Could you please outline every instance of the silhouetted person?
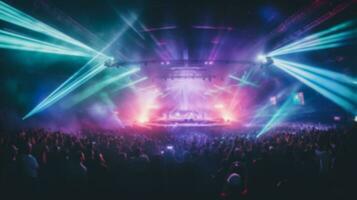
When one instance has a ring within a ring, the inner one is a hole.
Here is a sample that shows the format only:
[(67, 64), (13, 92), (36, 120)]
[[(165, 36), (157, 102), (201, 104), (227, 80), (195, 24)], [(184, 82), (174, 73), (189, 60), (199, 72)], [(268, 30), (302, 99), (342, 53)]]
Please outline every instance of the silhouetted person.
[(25, 193), (24, 194), (28, 193), (30, 195), (36, 195), (38, 191), (38, 175), (39, 165), (37, 159), (31, 154), (32, 152), (32, 144), (30, 143), (25, 143), (22, 149), (22, 153), (20, 157), (20, 166), (21, 174), (22, 188)]
[(85, 160), (85, 156), (83, 152), (81, 151), (77, 151), (70, 159), (68, 165), (67, 173), (66, 180), (67, 178), (66, 185), (68, 187), (68, 191), (70, 194), (74, 194), (83, 195), (87, 190), (88, 177), (87, 176), (87, 168), (83, 163)]

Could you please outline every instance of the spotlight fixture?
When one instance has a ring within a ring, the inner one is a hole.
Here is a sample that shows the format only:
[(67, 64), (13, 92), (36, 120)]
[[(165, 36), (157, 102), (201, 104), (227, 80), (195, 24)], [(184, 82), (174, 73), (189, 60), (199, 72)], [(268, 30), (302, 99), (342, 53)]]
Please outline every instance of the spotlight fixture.
[(259, 62), (262, 67), (268, 67), (274, 63), (273, 59), (271, 57), (261, 54), (260, 53), (257, 57), (257, 61)]
[(334, 121), (341, 121), (341, 117), (339, 116), (335, 116), (333, 117)]
[(214, 62), (210, 60), (211, 61), (204, 61), (204, 65), (213, 65), (214, 63)]
[(163, 65), (170, 65), (172, 63), (169, 61), (161, 61), (160, 64)]
[(113, 67), (114, 65), (114, 59), (115, 58), (111, 57), (107, 59), (104, 63), (105, 66), (108, 67)]
[(259, 62), (264, 64), (267, 63), (267, 56), (262, 54), (258, 54), (260, 55), (257, 55), (256, 60), (259, 61)]

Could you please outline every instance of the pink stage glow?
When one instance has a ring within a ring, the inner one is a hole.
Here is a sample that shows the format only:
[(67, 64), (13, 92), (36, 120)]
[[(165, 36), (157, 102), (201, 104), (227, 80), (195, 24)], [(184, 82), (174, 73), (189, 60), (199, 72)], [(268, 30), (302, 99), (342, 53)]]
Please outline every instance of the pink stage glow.
[(125, 100), (125, 110), (130, 110), (126, 117), (120, 116), (122, 121), (128, 124), (133, 124), (144, 125), (152, 123), (165, 122), (176, 123), (181, 122), (194, 123), (198, 121), (202, 124), (203, 122), (222, 123), (228, 124), (233, 123), (239, 123), (243, 122), (249, 106), (249, 97), (247, 94), (252, 92), (245, 89), (234, 86), (226, 86), (223, 81), (212, 81), (196, 78), (194, 79), (180, 79), (162, 80), (143, 87), (138, 87), (133, 91), (133, 95), (129, 98)]

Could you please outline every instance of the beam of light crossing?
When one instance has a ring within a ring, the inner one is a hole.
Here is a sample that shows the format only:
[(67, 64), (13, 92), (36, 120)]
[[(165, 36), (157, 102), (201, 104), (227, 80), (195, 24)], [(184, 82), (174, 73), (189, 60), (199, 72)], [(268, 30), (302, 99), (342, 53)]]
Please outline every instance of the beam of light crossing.
[[(333, 48), (341, 46), (348, 44), (347, 42), (351, 39), (356, 38), (357, 33), (357, 29), (347, 30), (343, 30), (352, 27), (357, 23), (351, 21), (336, 26), (324, 31), (319, 32), (309, 36), (290, 44), (275, 50), (269, 53), (268, 56), (276, 56), (288, 54), (301, 52), (318, 50), (322, 49)], [(342, 30), (344, 32), (338, 32)]]
[[(76, 72), (64, 82), (52, 92), (42, 101), (39, 105), (43, 102), (47, 101), (49, 99), (53, 96), (58, 92), (63, 89), (69, 85), (73, 82), (75, 82), (75, 79), (81, 75), (82, 74), (88, 73), (89, 71), (93, 69), (93, 65), (99, 65), (97, 64), (102, 63), (106, 60), (100, 60), (99, 58), (95, 57), (94, 57), (83, 66)], [(97, 59), (99, 60), (96, 60)]]
[(102, 52), (108, 48), (117, 40), (123, 35), (128, 28), (128, 25), (119, 30), (118, 32), (110, 42), (103, 48), (101, 52), (99, 52), (89, 61), (83, 66), (74, 74), (70, 77), (57, 88), (25, 116), (24, 115), (23, 120), (39, 112), (44, 110), (52, 105), (83, 84), (96, 75), (101, 72), (106, 68), (105, 63), (109, 57), (104, 55), (104, 57)]
[(66, 55), (85, 57), (91, 57), (92, 55), (82, 51), (67, 48), (62, 46), (49, 43), (38, 40), (22, 35), (6, 31), (0, 30), (0, 48), (17, 50), (30, 51), (55, 54)]
[[(89, 52), (93, 55), (94, 55), (101, 53), (97, 51), (79, 41), (74, 39), (67, 35), (40, 21), (32, 17), (13, 7), (7, 4), (2, 1), (0, 1), (0, 20), (2, 20), (12, 24), (43, 34), (57, 39), (81, 48)], [(104, 56), (104, 54), (101, 55)]]
[(306, 42), (313, 41), (314, 39), (318, 39), (326, 35), (330, 34), (334, 32), (340, 31), (347, 28), (351, 27), (353, 24), (352, 20), (335, 26), (326, 30), (307, 36), (302, 39), (292, 43), (284, 46), (284, 47), (279, 48), (279, 50), (282, 50), (294, 47), (295, 46), (299, 45)]
[[(244, 72), (241, 78), (242, 79), (246, 81), (248, 81), (251, 75), (254, 73), (252, 69), (251, 68), (248, 72)], [(240, 83), (239, 86), (244, 86), (244, 83)]]
[(268, 108), (272, 108), (272, 106), (270, 102), (267, 103), (261, 106), (257, 109), (256, 110), (254, 116), (252, 117), (247, 125), (248, 127), (251, 126), (255, 125), (260, 121), (261, 121), (263, 117), (267, 116), (268, 111), (271, 110)]
[(104, 89), (108, 86), (119, 81), (124, 78), (137, 72), (140, 71), (140, 68), (136, 67), (129, 70), (120, 74), (107, 79), (93, 87), (91, 87), (87, 89), (83, 92), (79, 94), (77, 94), (71, 102), (66, 105), (67, 109), (69, 107), (71, 107), (79, 103), (93, 95), (99, 92)]
[(229, 75), (229, 79), (230, 78), (234, 80), (238, 81), (242, 84), (245, 85), (249, 85), (254, 87), (258, 87), (256, 84), (243, 79), (244, 78), (240, 78), (233, 75)]
[(279, 61), (275, 62), (275, 66), (276, 66), (282, 70), (289, 74), (298, 80), (316, 91), (322, 95), (338, 105), (347, 111), (354, 113), (356, 112), (357, 107), (350, 102), (343, 98), (337, 95), (332, 92), (308, 79), (286, 67), (286, 65), (281, 63)]
[(120, 12), (116, 10), (117, 13), (122, 20), (137, 34), (141, 39), (145, 40), (145, 38), (134, 26), (132, 22), (133, 21), (135, 21), (137, 18), (134, 13), (133, 14), (132, 12), (130, 17), (135, 19), (134, 20), (132, 20), (134, 19), (130, 20), (124, 16), (118, 13)]
[(267, 54), (270, 56), (276, 56), (295, 53), (310, 51), (314, 51), (318, 50), (325, 49), (333, 48), (343, 46), (349, 44), (348, 40), (354, 38), (357, 34), (357, 30), (353, 30), (355, 31), (349, 31), (347, 32), (334, 35), (324, 38), (318, 39), (315, 41), (313, 41), (306, 43), (287, 49), (275, 51), (271, 53)]
[(290, 96), (284, 103), (274, 114), (271, 118), (256, 136), (257, 138), (261, 136), (274, 127), (283, 121), (287, 117), (291, 114), (289, 111), (289, 110), (293, 104), (293, 98)]
[(100, 94), (101, 101), (102, 99), (108, 107), (109, 105), (109, 107), (111, 110), (115, 110), (116, 109), (116, 105), (115, 104), (109, 96), (108, 93), (104, 92)]
[[(262, 105), (259, 106), (255, 111), (254, 117), (252, 118), (248, 124), (248, 126), (251, 126), (256, 124), (260, 122), (261, 124), (264, 120), (266, 123), (267, 119), (267, 118), (271, 118), (273, 115), (273, 108), (274, 110), (277, 106), (276, 104), (272, 104), (272, 103), (269, 98), (269, 100)], [(274, 96), (278, 99), (280, 99), (287, 94), (291, 93), (291, 91), (295, 90), (297, 86), (292, 86), (294, 87), (289, 87), (281, 91), (277, 94), (272, 95)]]
[(356, 30), (355, 28), (354, 30), (342, 32), (343, 33), (337, 33), (332, 35), (319, 38), (316, 38), (315, 40), (304, 42), (293, 47), (287, 48), (290, 49), (296, 49), (304, 47), (311, 47), (319, 45), (327, 44), (337, 42), (351, 38), (354, 36), (355, 36)]
[(121, 85), (117, 88), (114, 90), (114, 92), (125, 88), (131, 87), (139, 83), (148, 79), (148, 77), (144, 76), (146, 77), (142, 77), (136, 80), (135, 80), (123, 85)]
[(296, 67), (297, 63), (291, 62), (287, 62), (283, 60), (277, 59), (275, 59), (275, 61), (279, 62), (280, 65), (296, 73), (320, 86), (325, 88), (330, 91), (348, 100), (357, 104), (357, 93), (349, 88), (335, 81), (322, 77), (310, 72), (306, 71), (303, 70)]
[[(100, 63), (96, 62), (92, 62), (88, 63), (68, 79), (47, 97), (43, 100), (33, 109), (25, 116), (24, 115), (23, 119), (26, 119), (31, 116), (46, 109), (74, 90), (93, 77), (102, 71), (106, 68), (104, 64), (101, 61)], [(79, 73), (82, 72), (84, 73)]]
[(220, 91), (228, 93), (230, 93), (230, 91), (228, 87), (220, 86), (216, 84), (214, 84), (214, 86), (217, 90), (215, 91)]
[(287, 61), (287, 60), (278, 59), (274, 58), (274, 62), (276, 59), (278, 62), (286, 64), (286, 65), (301, 69), (314, 74), (328, 78), (345, 84), (348, 85), (352, 85), (357, 83), (357, 79), (337, 72), (317, 67), (299, 63)]

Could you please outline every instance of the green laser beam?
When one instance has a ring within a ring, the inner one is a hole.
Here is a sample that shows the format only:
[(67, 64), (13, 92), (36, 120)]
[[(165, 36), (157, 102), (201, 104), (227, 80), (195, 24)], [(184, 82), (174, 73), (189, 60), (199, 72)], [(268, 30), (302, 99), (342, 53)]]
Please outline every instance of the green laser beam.
[(67, 48), (62, 46), (49, 43), (38, 40), (22, 35), (6, 31), (0, 30), (0, 48), (11, 49), (15, 50), (32, 51), (46, 53), (65, 55), (77, 56), (84, 57), (91, 57), (91, 55), (85, 52)]
[(103, 56), (102, 52), (108, 48), (117, 40), (121, 37), (127, 29), (127, 26), (122, 28), (108, 44), (89, 61), (74, 74), (70, 77), (57, 88), (49, 95), (43, 100), (32, 110), (22, 119), (26, 119), (31, 116), (49, 107), (74, 90), (102, 71), (106, 68), (104, 64), (109, 57), (107, 56)]
[(284, 46), (284, 47), (279, 48), (279, 50), (287, 49), (301, 44), (307, 42), (320, 38), (326, 35), (331, 34), (334, 32), (341, 31), (347, 28), (351, 27), (356, 23), (353, 21), (348, 21), (335, 26), (326, 30), (307, 36), (302, 39), (292, 43)]
[[(357, 34), (357, 29), (349, 30), (344, 30), (352, 27), (356, 24), (353, 20), (336, 26), (326, 30), (319, 32), (292, 43), (277, 49), (269, 53), (268, 56), (276, 56), (288, 54), (301, 52), (312, 51), (337, 47), (350, 44), (350, 43), (346, 42), (350, 39), (356, 38)], [(338, 32), (342, 30), (344, 32)]]
[(256, 137), (260, 137), (272, 128), (276, 126), (278, 124), (282, 122), (282, 120), (286, 119), (291, 113), (288, 112), (290, 108), (293, 104), (293, 99), (291, 95), (278, 110), (274, 114), (271, 118), (257, 135)]
[(96, 75), (102, 71), (106, 68), (103, 63), (99, 63), (99, 64), (95, 62), (91, 64), (92, 67), (87, 71), (86, 72), (79, 75), (77, 73), (74, 75), (78, 75), (75, 78), (71, 77), (67, 80), (73, 80), (71, 81), (66, 81), (67, 84), (63, 84), (53, 92), (47, 97), (39, 104), (26, 115), (23, 119), (26, 119), (31, 116), (35, 114), (44, 110), (60, 100), (62, 98), (77, 88)]
[(276, 60), (287, 65), (296, 67), (297, 68), (302, 69), (304, 70), (315, 74), (321, 76), (340, 82), (349, 85), (354, 85), (357, 79), (350, 77), (344, 74), (329, 70), (318, 67), (308, 65), (300, 63), (292, 62), (285, 60), (274, 58), (274, 60)]
[(282, 70), (289, 74), (298, 80), (311, 88), (330, 100), (338, 105), (347, 111), (352, 113), (356, 113), (356, 105), (354, 105), (346, 100), (330, 91), (325, 88), (318, 85), (297, 73), (290, 70), (291, 69), (286, 68), (286, 65), (279, 62), (279, 61), (275, 61), (277, 62), (274, 62), (275, 66), (276, 66)]
[(302, 43), (293, 47), (281, 50), (280, 51), (297, 49), (306, 47), (310, 47), (319, 45), (323, 45), (336, 42), (340, 42), (340, 41), (349, 39), (355, 37), (356, 31), (356, 29), (348, 31), (346, 31), (341, 33), (337, 33), (333, 35), (317, 38), (314, 40)]
[(273, 61), (277, 61), (280, 65), (285, 67), (287, 69), (294, 72), (311, 81), (318, 85), (327, 89), (334, 93), (351, 101), (352, 102), (357, 103), (357, 94), (356, 92), (341, 84), (337, 82), (323, 77), (296, 67), (296, 63), (290, 62), (286, 62), (280, 59), (276, 59)]
[(32, 17), (13, 7), (7, 4), (2, 1), (0, 1), (0, 19), (9, 23), (11, 23), (24, 28), (52, 37), (65, 42), (82, 48), (82, 49), (87, 51), (94, 55), (95, 55), (101, 52), (99, 52), (86, 45), (81, 42), (78, 41), (46, 24)]
[[(335, 33), (337, 32), (345, 30), (345, 29), (353, 27), (354, 24), (355, 26), (355, 21), (350, 21), (335, 26), (326, 30), (310, 35), (302, 39), (292, 43), (279, 48), (273, 51), (269, 54), (267, 55), (272, 56), (274, 55), (272, 54), (277, 54), (278, 52), (282, 52), (289, 49), (293, 49), (297, 47), (301, 48), (305, 46), (303, 45), (309, 44), (320, 41), (325, 41), (322, 39), (326, 38), (335, 39), (333, 38), (338, 38), (338, 34), (341, 34), (339, 33)], [(340, 35), (340, 38), (344, 36)], [(328, 39), (324, 40), (328, 42)], [(334, 34), (332, 35), (329, 34)]]
[(114, 89), (114, 93), (115, 92), (119, 90), (133, 86), (139, 83), (148, 79), (148, 77), (142, 77), (138, 79), (130, 82), (124, 85), (119, 86), (118, 88)]
[(87, 89), (79, 94), (75, 95), (72, 101), (66, 105), (67, 109), (69, 107), (71, 107), (79, 103), (93, 95), (99, 92), (107, 87), (112, 84), (128, 76), (138, 72), (139, 70), (140, 72), (140, 68), (136, 67), (137, 68), (133, 68), (125, 72), (118, 74), (118, 75), (105, 80), (102, 82), (98, 84), (93, 87)]

